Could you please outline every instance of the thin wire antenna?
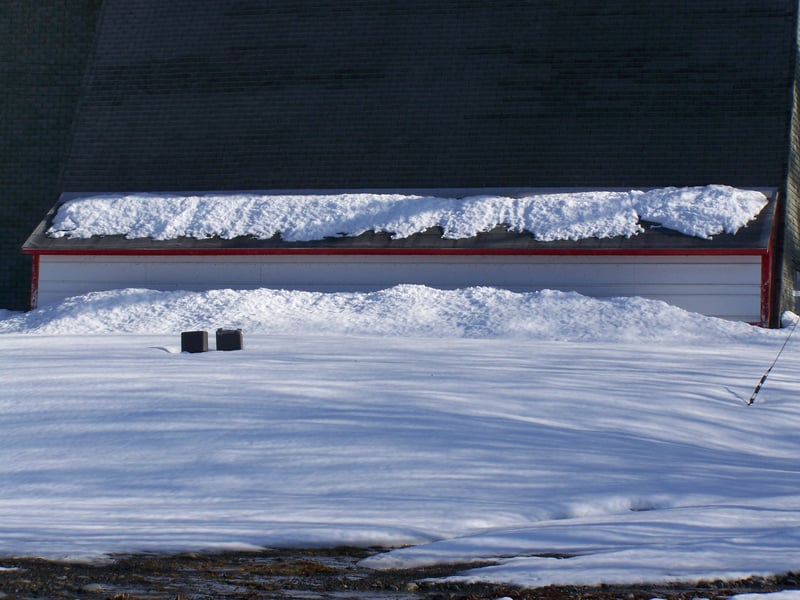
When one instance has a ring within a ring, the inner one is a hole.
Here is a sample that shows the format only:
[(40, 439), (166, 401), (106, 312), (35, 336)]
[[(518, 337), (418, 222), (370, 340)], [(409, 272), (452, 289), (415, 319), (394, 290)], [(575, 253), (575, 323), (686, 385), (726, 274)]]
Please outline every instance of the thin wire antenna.
[(794, 324), (791, 329), (784, 342), (772, 363), (762, 376), (755, 387), (751, 396), (747, 402), (747, 405), (752, 405), (756, 399), (759, 392), (771, 371), (777, 362), (788, 343), (789, 340), (800, 322), (800, 316), (795, 319)]

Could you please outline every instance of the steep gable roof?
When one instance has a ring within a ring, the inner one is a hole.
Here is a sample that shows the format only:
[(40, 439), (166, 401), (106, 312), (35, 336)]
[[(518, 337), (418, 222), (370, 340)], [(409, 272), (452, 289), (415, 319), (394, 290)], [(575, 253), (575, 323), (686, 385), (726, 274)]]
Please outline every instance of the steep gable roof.
[(742, 186), (780, 185), (785, 176), (787, 135), (791, 100), (791, 56), (795, 8), (791, 0), (707, 0), (689, 3), (631, 0), (566, 2), (505, 0), (310, 0), (306, 1), (106, 0), (61, 191), (320, 188), (697, 185), (716, 182)]

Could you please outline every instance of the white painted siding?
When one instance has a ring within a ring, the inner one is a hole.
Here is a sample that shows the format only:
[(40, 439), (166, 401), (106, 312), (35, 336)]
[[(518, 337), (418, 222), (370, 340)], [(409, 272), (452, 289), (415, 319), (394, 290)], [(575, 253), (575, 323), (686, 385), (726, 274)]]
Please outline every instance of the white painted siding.
[(445, 289), (480, 285), (500, 287), (518, 291), (549, 289), (569, 290), (596, 297), (637, 296), (663, 300), (691, 311), (732, 319), (753, 322), (760, 320), (761, 288), (761, 258), (755, 256), (568, 256), (316, 255), (200, 256), (75, 256), (41, 255), (39, 275), (39, 306), (85, 292), (131, 287), (161, 290), (250, 289), (261, 287), (321, 291), (372, 291), (403, 283), (422, 284)]

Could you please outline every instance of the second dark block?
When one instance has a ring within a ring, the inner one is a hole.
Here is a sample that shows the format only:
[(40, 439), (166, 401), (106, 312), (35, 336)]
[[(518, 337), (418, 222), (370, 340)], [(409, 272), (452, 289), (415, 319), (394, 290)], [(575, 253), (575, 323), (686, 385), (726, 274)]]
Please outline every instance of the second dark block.
[(219, 351), (226, 351), (243, 350), (243, 337), (241, 329), (217, 329), (216, 334), (216, 349)]

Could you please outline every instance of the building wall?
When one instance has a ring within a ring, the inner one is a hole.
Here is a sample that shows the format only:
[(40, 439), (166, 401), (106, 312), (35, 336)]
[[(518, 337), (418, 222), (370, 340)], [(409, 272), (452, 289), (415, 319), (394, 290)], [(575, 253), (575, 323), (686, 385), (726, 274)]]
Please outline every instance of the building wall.
[(42, 255), (39, 272), (39, 304), (43, 305), (88, 292), (133, 287), (161, 290), (253, 289), (262, 287), (312, 291), (374, 291), (400, 284), (417, 284), (443, 288), (456, 288), (485, 285), (523, 292), (551, 289), (574, 291), (593, 297), (639, 296), (666, 301), (684, 309), (713, 316), (749, 322), (761, 322), (761, 256), (487, 256), (417, 255), (279, 255), (210, 257), (190, 256), (138, 256)]
[(3, 0), (0, 10), (0, 308), (21, 310), (27, 308), (30, 285), (30, 260), (22, 254), (21, 247), (26, 238), (58, 197), (58, 180), (94, 29), (100, 0)]
[[(700, 0), (677, 3), (670, 0), (440, 0), (169, 0), (102, 0), (60, 0), (6, 0), (0, 13), (0, 92), (4, 101), (0, 211), (0, 307), (25, 307), (29, 266), (18, 247), (62, 191), (141, 191), (253, 189), (483, 187), (623, 187), (722, 183), (747, 187), (783, 187), (786, 182), (797, 0)], [(81, 77), (97, 19), (101, 22), (93, 60)], [(85, 82), (78, 116), (70, 129), (81, 81)]]

